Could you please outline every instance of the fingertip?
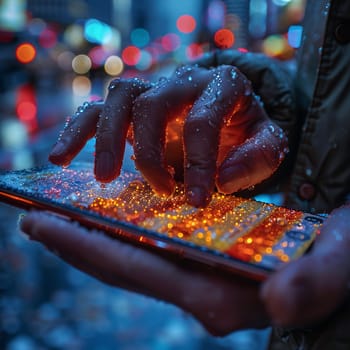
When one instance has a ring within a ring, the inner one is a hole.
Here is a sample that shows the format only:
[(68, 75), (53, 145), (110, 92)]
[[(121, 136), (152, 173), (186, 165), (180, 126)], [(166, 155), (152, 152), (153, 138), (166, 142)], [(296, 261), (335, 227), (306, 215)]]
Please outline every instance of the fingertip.
[(175, 189), (176, 185), (175, 181), (171, 172), (164, 167), (162, 167), (157, 164), (151, 164), (151, 160), (144, 160), (136, 159), (135, 162), (136, 169), (140, 171), (142, 175), (154, 191), (157, 194), (161, 196), (168, 196), (172, 195)]
[(101, 182), (106, 183), (110, 182), (120, 175), (120, 168), (117, 163), (116, 159), (112, 153), (107, 151), (97, 152), (95, 159), (94, 171), (96, 180)]
[(201, 187), (193, 187), (186, 189), (186, 197), (188, 204), (189, 204), (197, 208), (205, 207), (209, 204), (211, 197), (211, 195), (205, 188)]

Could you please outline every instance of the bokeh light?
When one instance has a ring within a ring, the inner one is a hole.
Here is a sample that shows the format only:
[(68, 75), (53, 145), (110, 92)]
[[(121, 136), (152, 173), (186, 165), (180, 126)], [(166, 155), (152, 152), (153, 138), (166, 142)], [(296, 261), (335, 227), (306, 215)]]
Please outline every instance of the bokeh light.
[(29, 63), (33, 61), (35, 59), (36, 55), (36, 48), (30, 43), (23, 43), (19, 45), (18, 45), (16, 49), (16, 57), (19, 62), (24, 63)]
[(285, 6), (291, 2), (293, 0), (273, 0), (273, 3), (278, 6)]
[(125, 64), (132, 66), (137, 64), (139, 62), (141, 55), (141, 51), (138, 47), (130, 45), (130, 46), (125, 47), (123, 51), (122, 52), (122, 58)]
[(136, 29), (132, 30), (130, 36), (132, 44), (136, 46), (141, 48), (146, 46), (149, 42), (150, 40), (150, 36), (148, 32), (148, 31), (143, 28), (134, 28)]
[(103, 46), (95, 46), (89, 51), (88, 55), (90, 58), (92, 62), (92, 67), (96, 68), (102, 66), (105, 62), (108, 57), (109, 57), (109, 53), (107, 52)]
[(87, 55), (83, 54), (78, 54), (80, 55), (75, 56), (73, 60), (72, 61), (72, 69), (78, 74), (85, 74), (91, 69), (92, 65), (91, 59)]
[(178, 18), (176, 22), (177, 29), (181, 32), (184, 33), (190, 33), (194, 31), (196, 27), (196, 21), (194, 17), (190, 15), (186, 14), (179, 17)]
[(74, 48), (77, 48), (83, 45), (85, 41), (84, 36), (84, 31), (82, 26), (77, 24), (73, 24), (69, 26), (68, 26), (64, 32), (63, 37), (65, 42), (70, 46)]
[(186, 55), (189, 60), (193, 60), (198, 58), (203, 55), (203, 50), (202, 46), (196, 43), (193, 43), (189, 45), (188, 46), (186, 49)]
[(139, 62), (135, 65), (136, 68), (141, 71), (144, 71), (148, 69), (152, 66), (153, 60), (151, 53), (145, 50), (142, 50)]
[(65, 71), (69, 71), (72, 70), (72, 62), (75, 56), (73, 52), (69, 51), (64, 51), (60, 53), (57, 58), (57, 63), (59, 67)]
[(293, 49), (288, 43), (288, 41), (286, 37), (282, 35), (270, 35), (263, 41), (262, 46), (262, 51), (268, 56), (280, 59), (288, 59), (292, 58), (294, 54), (294, 50)]
[(232, 47), (234, 45), (235, 39), (234, 33), (230, 30), (225, 28), (221, 29), (219, 29), (219, 30), (215, 32), (214, 39), (215, 44), (220, 48), (224, 48), (223, 49)]
[(39, 36), (40, 34), (46, 27), (47, 26), (44, 20), (40, 18), (34, 18), (28, 22), (28, 32), (33, 35), (35, 36)]
[(168, 33), (161, 38), (161, 44), (164, 50), (168, 52), (170, 52), (174, 51), (179, 48), (179, 47), (181, 44), (181, 40), (179, 36), (177, 34), (173, 33)]
[(291, 47), (295, 48), (299, 48), (301, 44), (302, 39), (303, 27), (299, 25), (291, 25), (288, 30), (288, 42)]
[(24, 84), (17, 89), (16, 94), (16, 113), (18, 118), (26, 127), (29, 132), (33, 132), (37, 129), (38, 125), (37, 120), (37, 104), (35, 92), (34, 88), (28, 84)]
[(111, 27), (105, 23), (102, 22), (96, 19), (90, 19), (86, 21), (84, 28), (84, 35), (86, 40), (92, 43), (96, 43), (101, 44), (108, 40), (111, 35)]
[(78, 76), (74, 78), (72, 82), (72, 90), (75, 95), (82, 97), (86, 97), (90, 94), (91, 90), (91, 83), (90, 79), (85, 76)]
[(113, 55), (107, 58), (105, 62), (104, 67), (106, 73), (112, 76), (116, 76), (122, 73), (124, 66), (122, 59), (119, 56)]
[(51, 48), (55, 46), (57, 42), (57, 34), (55, 30), (51, 28), (47, 27), (39, 34), (39, 43), (42, 47), (47, 48)]

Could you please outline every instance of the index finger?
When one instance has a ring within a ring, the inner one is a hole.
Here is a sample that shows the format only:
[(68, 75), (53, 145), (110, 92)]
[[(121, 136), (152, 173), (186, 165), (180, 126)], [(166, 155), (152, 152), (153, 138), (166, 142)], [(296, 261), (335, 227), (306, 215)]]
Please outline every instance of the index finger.
[(150, 84), (138, 78), (130, 79), (124, 79), (118, 78), (111, 81), (108, 90), (108, 94), (105, 101), (104, 106), (100, 114), (96, 136), (95, 171), (96, 180), (103, 182), (109, 182), (119, 176), (125, 148), (127, 132), (130, 124), (132, 106), (135, 98), (143, 92), (150, 88)]

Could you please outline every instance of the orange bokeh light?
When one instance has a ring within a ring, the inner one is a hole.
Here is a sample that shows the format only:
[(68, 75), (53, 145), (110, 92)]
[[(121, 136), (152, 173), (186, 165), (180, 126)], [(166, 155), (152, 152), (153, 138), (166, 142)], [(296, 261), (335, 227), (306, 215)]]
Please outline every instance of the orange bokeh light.
[(30, 43), (23, 43), (19, 45), (18, 45), (16, 49), (16, 57), (19, 62), (24, 63), (29, 63), (33, 61), (35, 59), (36, 55), (36, 50), (34, 46)]
[(214, 37), (214, 41), (216, 45), (220, 48), (228, 48), (232, 47), (235, 41), (234, 33), (231, 30), (227, 29), (220, 29), (215, 33)]
[(136, 65), (139, 61), (141, 57), (141, 52), (139, 48), (135, 46), (127, 46), (122, 52), (122, 58), (125, 64), (130, 65)]
[(196, 21), (194, 17), (190, 15), (183, 15), (179, 17), (178, 18), (176, 24), (177, 27), (180, 32), (185, 33), (189, 33), (193, 32), (196, 27)]

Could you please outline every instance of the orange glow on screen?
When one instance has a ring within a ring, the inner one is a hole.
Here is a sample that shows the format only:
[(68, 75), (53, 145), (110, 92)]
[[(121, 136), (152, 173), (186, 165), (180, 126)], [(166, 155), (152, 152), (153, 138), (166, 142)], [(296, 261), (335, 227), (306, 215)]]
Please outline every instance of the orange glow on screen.
[(181, 15), (177, 20), (176, 25), (179, 31), (183, 33), (189, 33), (193, 32), (196, 27), (196, 21), (194, 17), (190, 15)]
[(16, 47), (16, 57), (19, 62), (24, 63), (29, 63), (33, 61), (35, 59), (36, 55), (36, 50), (34, 46), (32, 44), (28, 43), (23, 43)]
[(228, 48), (232, 47), (235, 41), (235, 39), (234, 35), (232, 31), (228, 29), (220, 29), (215, 33), (214, 37), (214, 41), (216, 45), (220, 48)]
[(126, 63), (128, 65), (136, 65), (139, 61), (141, 56), (141, 52), (139, 48), (135, 46), (127, 46), (122, 52), (122, 58), (125, 64)]

